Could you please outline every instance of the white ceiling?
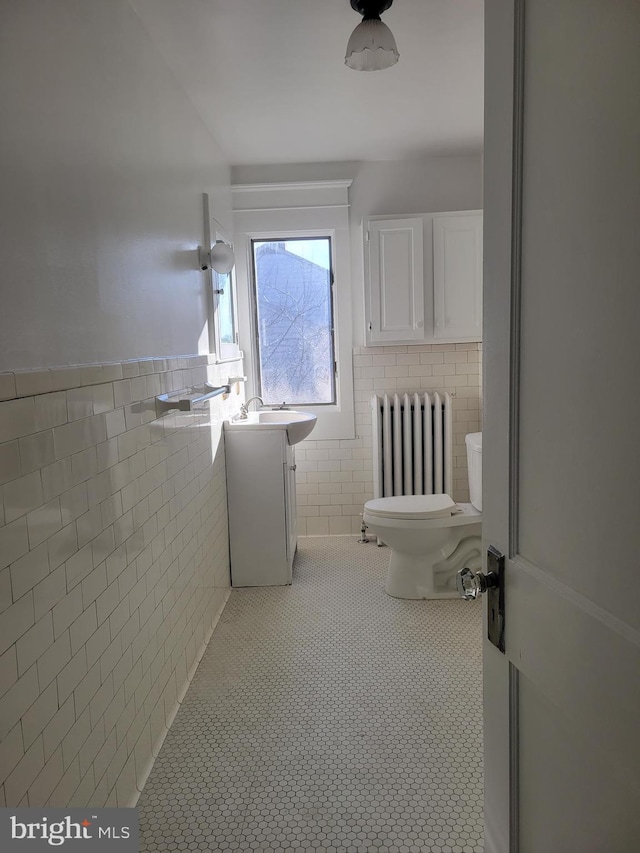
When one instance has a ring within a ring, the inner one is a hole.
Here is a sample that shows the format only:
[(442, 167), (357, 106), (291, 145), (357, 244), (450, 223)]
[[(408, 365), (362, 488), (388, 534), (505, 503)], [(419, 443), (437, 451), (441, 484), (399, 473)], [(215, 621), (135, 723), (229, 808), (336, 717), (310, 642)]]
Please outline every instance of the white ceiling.
[(414, 159), (426, 155), (479, 151), (482, 145), (483, 115), (483, 0), (397, 0), (382, 17), (395, 34), (401, 59), (392, 69), (370, 73), (352, 71), (343, 64), (347, 38), (360, 19), (347, 0), (130, 0), (150, 35), (217, 140), (226, 158), (232, 165), (360, 160)]

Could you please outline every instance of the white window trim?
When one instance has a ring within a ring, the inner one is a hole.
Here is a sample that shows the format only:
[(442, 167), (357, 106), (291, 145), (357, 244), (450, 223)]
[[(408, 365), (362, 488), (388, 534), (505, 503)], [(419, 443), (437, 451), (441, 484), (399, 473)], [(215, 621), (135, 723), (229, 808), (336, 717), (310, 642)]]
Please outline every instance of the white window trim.
[[(245, 208), (235, 210), (237, 301), (241, 348), (244, 352), (248, 381), (246, 391), (248, 397), (257, 393), (257, 374), (255, 312), (252, 303), (252, 240), (269, 240), (300, 236), (328, 236), (332, 239), (334, 331), (335, 356), (337, 363), (336, 390), (336, 405), (303, 405), (304, 410), (314, 412), (318, 419), (310, 440), (353, 439), (355, 434), (352, 352), (352, 301), (349, 220), (347, 192), (350, 181), (258, 186), (253, 194), (251, 187), (243, 186), (234, 193), (234, 203)], [(254, 204), (259, 198), (259, 207)]]

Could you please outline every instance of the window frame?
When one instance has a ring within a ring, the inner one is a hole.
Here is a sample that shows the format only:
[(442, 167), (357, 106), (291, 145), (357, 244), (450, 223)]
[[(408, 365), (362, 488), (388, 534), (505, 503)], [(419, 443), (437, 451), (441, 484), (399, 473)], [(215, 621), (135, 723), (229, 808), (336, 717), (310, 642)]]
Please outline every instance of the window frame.
[[(253, 364), (254, 384), (258, 395), (262, 398), (263, 394), (261, 347), (258, 306), (258, 278), (256, 273), (255, 254), (255, 243), (289, 242), (309, 240), (328, 240), (329, 270), (330, 330), (332, 373), (331, 377), (332, 393), (332, 400), (328, 402), (307, 402), (292, 400), (281, 401), (290, 406), (297, 407), (336, 406), (338, 398), (338, 362), (336, 348), (336, 333), (335, 298), (334, 289), (335, 283), (334, 260), (334, 235), (329, 233), (315, 233), (295, 231), (280, 235), (275, 238), (263, 238), (252, 236), (249, 240), (251, 263), (249, 271), (251, 306), (253, 314), (253, 320), (255, 356)], [(278, 405), (280, 401), (267, 402), (266, 405)]]
[(352, 277), (348, 190), (351, 180), (268, 184), (232, 185), (234, 204), (234, 228), (236, 248), (240, 337), (248, 380), (245, 390), (247, 397), (257, 394), (255, 367), (255, 313), (252, 301), (250, 276), (251, 260), (251, 239), (270, 240), (290, 236), (330, 236), (332, 240), (334, 343), (335, 360), (337, 364), (336, 387), (336, 404), (305, 405), (300, 407), (317, 415), (317, 421), (309, 441), (355, 439), (355, 408), (353, 382)]

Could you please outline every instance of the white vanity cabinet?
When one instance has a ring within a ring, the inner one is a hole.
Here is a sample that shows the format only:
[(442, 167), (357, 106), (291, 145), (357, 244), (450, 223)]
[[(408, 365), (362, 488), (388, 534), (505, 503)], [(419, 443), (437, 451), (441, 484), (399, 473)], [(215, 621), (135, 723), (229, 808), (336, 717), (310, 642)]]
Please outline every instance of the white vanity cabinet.
[(287, 443), (286, 429), (266, 429), (259, 431), (225, 430), (225, 451), (229, 524), (231, 579), (233, 587), (285, 585), (292, 583), (292, 568), (297, 544), (296, 519), (295, 447)]
[(365, 303), (366, 341), (368, 345), (472, 342), (482, 340), (482, 211), (455, 211), (408, 217), (373, 217), (367, 221), (365, 231)]

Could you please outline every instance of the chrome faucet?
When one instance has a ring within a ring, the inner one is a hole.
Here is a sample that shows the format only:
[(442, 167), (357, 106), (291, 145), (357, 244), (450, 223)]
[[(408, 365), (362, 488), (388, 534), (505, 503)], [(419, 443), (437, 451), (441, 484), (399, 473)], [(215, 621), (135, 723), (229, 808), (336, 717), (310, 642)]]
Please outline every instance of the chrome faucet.
[(264, 400), (259, 396), (254, 396), (245, 402), (241, 404), (240, 411), (238, 418), (243, 420), (247, 419), (249, 411), (249, 406), (253, 400), (259, 400), (263, 407), (264, 405)]

